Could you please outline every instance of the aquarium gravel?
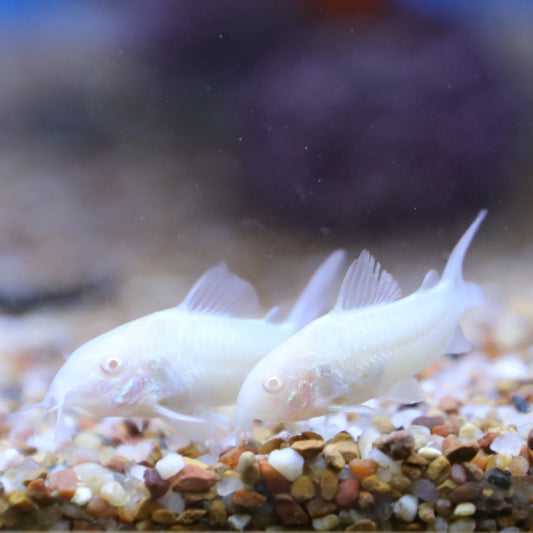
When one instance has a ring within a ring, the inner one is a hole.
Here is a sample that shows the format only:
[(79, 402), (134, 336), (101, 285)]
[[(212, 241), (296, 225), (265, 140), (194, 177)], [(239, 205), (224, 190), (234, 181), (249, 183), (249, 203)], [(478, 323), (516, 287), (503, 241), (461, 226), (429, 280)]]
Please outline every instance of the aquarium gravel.
[[(354, 413), (341, 412), (288, 426), (255, 423), (253, 434), (236, 439), (231, 436), (214, 443), (196, 442), (187, 445), (155, 420), (142, 422), (124, 419), (95, 420), (82, 416), (71, 418), (72, 435), (57, 447), (53, 440), (58, 437), (54, 421), (46, 419), (35, 436), (30, 430), (34, 416), (30, 410), (17, 417), (2, 417), (0, 448), (0, 521), (3, 529), (259, 530), (284, 529), (367, 531), (403, 530), (408, 531), (525, 531), (533, 529), (533, 416), (530, 410), (533, 397), (533, 355), (530, 345), (533, 332), (533, 315), (490, 311), (478, 313), (469, 324), (479, 347), (465, 356), (443, 357), (419, 377), (427, 398), (422, 404), (406, 405), (375, 399)], [(38, 348), (27, 348), (17, 364), (22, 373), (34, 372)], [(2, 410), (6, 414), (17, 408), (12, 389), (3, 388)], [(25, 388), (41, 383), (34, 378), (23, 380), (17, 398), (33, 397)]]

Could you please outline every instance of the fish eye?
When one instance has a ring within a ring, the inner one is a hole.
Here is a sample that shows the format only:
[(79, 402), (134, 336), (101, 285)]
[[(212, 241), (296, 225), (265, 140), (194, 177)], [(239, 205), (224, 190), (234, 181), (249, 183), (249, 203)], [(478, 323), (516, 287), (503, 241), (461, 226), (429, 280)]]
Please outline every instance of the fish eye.
[(278, 392), (282, 389), (284, 384), (282, 379), (276, 376), (272, 376), (268, 378), (263, 382), (263, 387), (267, 392), (272, 393)]
[(119, 359), (114, 356), (110, 356), (101, 361), (100, 367), (103, 372), (107, 374), (114, 374), (118, 372), (121, 368), (121, 363)]

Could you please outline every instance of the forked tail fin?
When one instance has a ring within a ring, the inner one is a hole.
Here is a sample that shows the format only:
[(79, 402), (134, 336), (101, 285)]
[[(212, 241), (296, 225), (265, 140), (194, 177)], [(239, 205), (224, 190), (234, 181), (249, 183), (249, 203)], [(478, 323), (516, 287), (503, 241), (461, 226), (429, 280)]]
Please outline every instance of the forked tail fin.
[(337, 284), (340, 283), (340, 276), (344, 268), (346, 253), (342, 250), (337, 250), (331, 254), (320, 266), (316, 271), (299, 297), (287, 318), (287, 323), (296, 331), (311, 321), (330, 309), (333, 304), (336, 294)]

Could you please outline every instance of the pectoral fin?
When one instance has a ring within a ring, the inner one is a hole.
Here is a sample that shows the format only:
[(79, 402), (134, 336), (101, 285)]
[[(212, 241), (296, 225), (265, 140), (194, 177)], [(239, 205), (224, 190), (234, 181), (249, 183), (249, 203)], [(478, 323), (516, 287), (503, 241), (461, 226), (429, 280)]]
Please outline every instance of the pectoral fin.
[(406, 380), (397, 383), (384, 393), (381, 395), (385, 398), (405, 404), (409, 404), (421, 402), (425, 400), (425, 394), (415, 377), (411, 377)]
[(456, 355), (467, 353), (472, 350), (472, 346), (469, 341), (465, 338), (464, 334), (460, 326), (458, 326), (455, 331), (444, 353)]

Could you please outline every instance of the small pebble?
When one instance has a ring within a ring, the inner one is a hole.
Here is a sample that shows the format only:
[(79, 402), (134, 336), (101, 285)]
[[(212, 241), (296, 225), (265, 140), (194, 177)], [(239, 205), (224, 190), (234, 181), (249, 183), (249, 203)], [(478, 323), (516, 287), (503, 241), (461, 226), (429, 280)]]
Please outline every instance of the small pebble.
[(168, 479), (176, 474), (185, 467), (185, 462), (184, 458), (180, 454), (174, 453), (170, 453), (155, 463), (155, 469), (163, 480), (167, 480)]
[(208, 517), (208, 522), (211, 528), (216, 529), (221, 529), (226, 524), (227, 518), (227, 512), (222, 502), (218, 500), (214, 500), (210, 505), (207, 517)]
[(319, 495), (314, 498), (306, 503), (305, 506), (310, 517), (313, 518), (323, 516), (335, 512), (337, 509), (336, 503), (332, 501), (326, 501)]
[(517, 395), (513, 395), (512, 398), (513, 403), (516, 410), (521, 413), (525, 413), (529, 412), (530, 408), (530, 406), (529, 401), (522, 397)]
[(470, 502), (464, 502), (456, 505), (456, 506), (452, 513), (454, 517), (467, 517), (472, 516), (476, 513), (476, 508), (474, 504)]
[(293, 482), (290, 487), (290, 493), (294, 500), (299, 503), (312, 499), (315, 495), (316, 492), (314, 484), (310, 477), (306, 475), (302, 475)]
[(328, 501), (332, 500), (335, 496), (338, 486), (338, 473), (331, 469), (326, 469), (320, 479), (320, 491), (321, 495), (324, 500)]
[(529, 432), (527, 439), (527, 444), (529, 449), (532, 450), (533, 450), (533, 427)]
[(10, 493), (7, 498), (9, 504), (12, 508), (21, 513), (28, 513), (35, 510), (36, 506), (25, 490), (17, 490)]
[(432, 460), (426, 469), (425, 476), (432, 481), (437, 482), (448, 477), (451, 470), (451, 465), (447, 458), (441, 455)]
[(474, 424), (466, 423), (459, 429), (458, 437), (467, 441), (472, 441), (478, 439), (481, 435), (481, 431), (479, 427)]
[(418, 499), (413, 495), (406, 494), (402, 496), (394, 503), (392, 508), (394, 515), (405, 522), (412, 522), (417, 515), (418, 509)]
[(146, 468), (143, 473), (143, 476), (146, 487), (149, 491), (152, 498), (157, 499), (161, 497), (166, 494), (170, 487), (170, 483), (167, 479), (163, 479), (155, 468)]
[(399, 430), (391, 433), (383, 437), (379, 445), (379, 449), (396, 460), (404, 460), (409, 456), (414, 445), (414, 437), (408, 430)]
[(292, 526), (290, 525), (301, 526), (309, 524), (309, 517), (299, 504), (288, 494), (277, 494), (275, 497), (275, 510), (281, 521), (284, 526)]
[(433, 447), (423, 447), (418, 450), (418, 454), (428, 460), (431, 461), (436, 458), (442, 455), (441, 451)]
[(45, 507), (51, 505), (55, 503), (55, 499), (53, 497), (49, 488), (45, 483), (44, 479), (38, 478), (30, 482), (27, 487), (28, 494), (32, 499), (36, 503), (41, 507)]
[(455, 488), (448, 494), (448, 498), (450, 501), (455, 503), (468, 502), (472, 501), (482, 493), (482, 487), (480, 483), (472, 481), (469, 481)]
[(335, 503), (340, 506), (347, 506), (349, 505), (358, 498), (360, 488), (360, 484), (359, 480), (355, 478), (347, 479), (340, 482), (338, 486), (337, 492), (335, 496)]
[(244, 483), (240, 476), (236, 475), (233, 473), (227, 473), (218, 484), (217, 489), (218, 494), (223, 497), (233, 493), (245, 487)]
[(144, 498), (139, 501), (134, 516), (134, 521), (141, 521), (146, 519), (150, 517), (154, 511), (160, 508), (160, 504), (150, 498)]
[(210, 488), (217, 482), (217, 475), (212, 471), (193, 464), (186, 464), (184, 468), (179, 471), (170, 481), (172, 490), (179, 491), (191, 491), (193, 492), (206, 490)]
[(461, 403), (458, 399), (454, 397), (449, 395), (444, 395), (441, 399), (439, 403), (439, 407), (448, 414), (457, 413), (461, 407)]
[(431, 430), (435, 427), (444, 423), (443, 417), (439, 416), (419, 416), (412, 421), (412, 424), (415, 425), (423, 426)]
[(454, 437), (446, 437), (442, 443), (441, 448), (444, 455), (451, 463), (460, 463), (471, 460), (476, 454), (480, 447), (476, 441), (472, 441), (464, 443), (460, 440)]
[(238, 531), (243, 531), (247, 527), (251, 520), (252, 516), (248, 514), (232, 514), (227, 520), (227, 526), (231, 529)]
[(260, 477), (260, 473), (258, 461), (256, 455), (251, 451), (244, 451), (239, 458), (237, 469), (243, 482), (248, 485), (254, 485), (258, 481)]
[(91, 500), (92, 496), (92, 492), (90, 488), (81, 486), (77, 488), (73, 496), (70, 501), (75, 504), (80, 506), (84, 506)]
[(305, 439), (296, 441), (291, 444), (291, 448), (300, 453), (303, 457), (308, 458), (314, 457), (323, 450), (325, 446), (325, 442), (323, 440), (313, 439)]
[(511, 476), (509, 472), (503, 471), (497, 468), (490, 468), (484, 476), (487, 482), (504, 490), (508, 489), (511, 485)]
[(381, 481), (376, 474), (364, 478), (361, 480), (361, 484), (364, 489), (369, 492), (374, 493), (382, 494), (390, 492), (391, 488), (390, 484), (386, 482)]
[(75, 471), (69, 468), (58, 470), (56, 470), (48, 475), (46, 482), (51, 491), (53, 492), (57, 491), (58, 496), (65, 501), (71, 500), (76, 491), (78, 483), (78, 477)]
[(247, 489), (240, 489), (234, 493), (233, 499), (233, 503), (236, 505), (247, 508), (252, 508), (262, 504), (266, 501), (266, 497), (263, 495), (253, 490)]
[(150, 517), (152, 521), (159, 525), (168, 526), (173, 525), (176, 521), (176, 516), (174, 512), (168, 509), (157, 509), (152, 512)]
[(425, 523), (429, 525), (433, 524), (435, 521), (435, 515), (434, 508), (432, 504), (427, 502), (421, 502), (418, 507), (418, 515), (420, 519)]
[(273, 450), (269, 455), (268, 460), (269, 464), (285, 477), (288, 481), (293, 481), (302, 475), (304, 462), (303, 457), (297, 452), (291, 448), (283, 448), (285, 449)]
[(466, 473), (464, 468), (461, 464), (457, 463), (456, 463), (452, 465), (451, 470), (451, 479), (456, 483), (460, 485), (466, 482)]
[(354, 459), (348, 464), (353, 473), (360, 479), (364, 479), (364, 478), (374, 474), (377, 472), (378, 466), (376, 462), (370, 459)]
[(114, 480), (113, 474), (102, 466), (95, 463), (82, 463), (74, 466), (73, 469), (80, 481), (83, 481), (93, 492), (98, 493), (102, 486), (109, 482)]
[(334, 514), (329, 514), (322, 517), (313, 518), (312, 523), (313, 529), (317, 531), (331, 531), (335, 528), (340, 524), (340, 519), (338, 515)]
[(128, 497), (124, 489), (121, 484), (116, 481), (110, 481), (105, 484), (100, 490), (100, 495), (103, 500), (112, 505), (116, 507), (122, 506), (126, 504), (128, 500)]
[(522, 447), (523, 443), (523, 438), (511, 431), (509, 431), (499, 435), (499, 436), (494, 439), (490, 445), (490, 449), (494, 452), (504, 454), (509, 454), (514, 456), (518, 456)]
[(352, 524), (345, 529), (345, 531), (366, 531), (373, 532), (377, 531), (377, 526), (376, 522), (370, 519), (363, 518), (357, 521)]
[(436, 501), (438, 495), (436, 487), (434, 483), (427, 479), (421, 479), (417, 480), (414, 484), (413, 489), (413, 494), (418, 498), (423, 501), (433, 503)]
[(475, 531), (476, 527), (476, 521), (471, 518), (460, 518), (450, 523), (448, 530), (449, 533), (469, 533)]
[(207, 514), (207, 512), (205, 509), (189, 508), (179, 513), (179, 514), (176, 518), (176, 523), (182, 525), (187, 526), (193, 524), (197, 522)]
[(265, 459), (260, 461), (259, 462), (260, 471), (265, 481), (268, 491), (272, 493), (287, 492), (289, 487), (289, 483), (288, 479), (284, 476), (277, 470)]

